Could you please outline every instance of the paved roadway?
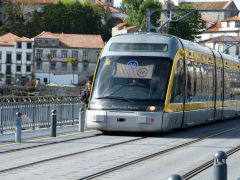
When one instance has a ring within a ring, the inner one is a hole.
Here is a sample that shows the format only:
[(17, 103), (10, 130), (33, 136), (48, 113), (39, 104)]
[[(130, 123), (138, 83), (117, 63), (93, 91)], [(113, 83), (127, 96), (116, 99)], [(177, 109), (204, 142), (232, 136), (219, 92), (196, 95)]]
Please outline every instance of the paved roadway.
[[(240, 120), (234, 120), (226, 122), (208, 125), (167, 134), (163, 136), (151, 137), (119, 146), (93, 151), (81, 154), (68, 158), (64, 158), (17, 170), (12, 172), (0, 173), (0, 180), (19, 179), (78, 179), (87, 175), (113, 167), (133, 160), (137, 158), (145, 156), (187, 141), (201, 137), (206, 134), (228, 127), (235, 127), (240, 125)], [(231, 148), (240, 144), (240, 128), (228, 133), (217, 136), (219, 137), (209, 139), (168, 153), (163, 156), (160, 156), (117, 171), (113, 173), (105, 175), (99, 179), (154, 179), (165, 179), (170, 175), (175, 173), (180, 174), (184, 174), (196, 164), (200, 164), (212, 158), (215, 152), (220, 150), (227, 151)], [(0, 170), (33, 162), (80, 151), (83, 151), (125, 141), (137, 139), (142, 136), (124, 135), (120, 136), (97, 136), (93, 138), (82, 139), (44, 146), (28, 150), (25, 150), (12, 153), (6, 153), (0, 154), (1, 163), (0, 164)], [(57, 127), (57, 138), (48, 137), (51, 133), (51, 129), (43, 129), (32, 131), (23, 131), (23, 143), (19, 144), (14, 143), (14, 133), (0, 135), (0, 153), (9, 150), (16, 149), (67, 140), (82, 137), (86, 137), (101, 134), (99, 131), (87, 131), (83, 133), (78, 132), (78, 126)], [(240, 166), (240, 152), (234, 154), (227, 159), (228, 171), (228, 180), (237, 180), (240, 176), (239, 168)], [(194, 180), (213, 180), (213, 168), (211, 167), (200, 174), (192, 178)]]

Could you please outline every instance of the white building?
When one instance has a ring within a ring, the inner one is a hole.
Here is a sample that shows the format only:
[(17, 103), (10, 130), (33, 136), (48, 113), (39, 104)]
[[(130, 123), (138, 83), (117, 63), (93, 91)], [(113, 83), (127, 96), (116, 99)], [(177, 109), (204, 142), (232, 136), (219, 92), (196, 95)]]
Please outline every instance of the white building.
[(11, 33), (9, 33), (2, 36), (0, 36), (0, 71), (3, 75), (3, 78), (1, 78), (0, 84), (17, 85), (24, 85), (28, 80), (32, 79), (33, 73), (32, 75), (33, 55), (33, 40), (30, 39), (25, 37), (19, 37)]
[(210, 24), (212, 23), (212, 26), (207, 29), (202, 35), (201, 40), (198, 42), (205, 45), (220, 52), (223, 52), (230, 55), (240, 59), (239, 49), (240, 43), (240, 36), (239, 38), (240, 32), (240, 17), (235, 16), (226, 19), (221, 22), (215, 23), (214, 23), (209, 20), (204, 20)]
[(40, 85), (51, 83), (62, 85), (80, 84), (82, 82), (86, 80), (93, 75), (97, 61), (99, 55), (104, 45), (104, 43), (100, 35), (89, 35), (73, 34), (55, 33), (47, 32), (43, 32), (34, 38), (34, 67), (35, 77), (40, 81)]
[[(218, 9), (226, 10), (238, 10), (238, 8), (234, 0), (217, 1), (207, 0), (196, 1), (192, 0), (182, 0), (180, 4), (185, 4), (193, 6), (196, 9), (215, 10), (220, 10)], [(214, 12), (209, 11), (207, 12), (201, 12), (202, 18), (207, 18), (212, 20), (216, 22), (221, 21), (225, 19), (230, 17), (237, 16), (239, 13), (237, 11), (233, 12), (235, 11), (216, 12), (218, 11)]]
[(240, 34), (240, 17), (235, 16), (222, 20), (224, 21), (218, 22), (216, 23), (210, 20), (204, 19), (207, 24), (211, 25), (201, 36), (200, 41), (204, 41), (208, 39), (220, 36), (239, 36)]
[(139, 32), (140, 30), (140, 28), (135, 26), (130, 26), (129, 24), (125, 23), (121, 23), (117, 25), (112, 28), (112, 36), (115, 36), (119, 34), (123, 34), (130, 33)]
[(221, 36), (216, 37), (208, 39), (204, 41), (199, 42), (204, 45), (209, 47), (210, 48), (218, 51), (221, 52), (228, 54), (239, 59), (240, 59), (240, 37), (232, 36), (221, 35)]

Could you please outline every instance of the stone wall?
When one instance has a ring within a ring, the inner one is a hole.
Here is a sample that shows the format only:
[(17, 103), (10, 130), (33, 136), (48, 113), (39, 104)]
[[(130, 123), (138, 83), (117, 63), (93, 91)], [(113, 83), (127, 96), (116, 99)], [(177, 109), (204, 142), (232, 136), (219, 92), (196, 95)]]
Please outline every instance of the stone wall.
[(16, 85), (11, 86), (3, 85), (4, 86), (0, 86), (0, 96), (7, 96), (11, 95), (16, 96), (29, 96), (27, 95), (36, 96), (48, 96), (46, 95), (52, 96), (50, 95), (57, 96), (76, 96), (80, 95), (81, 88), (79, 86), (77, 87), (65, 87), (53, 86), (49, 87), (45, 86), (35, 87), (15, 86)]
[(46, 87), (42, 86), (40, 87), (39, 88), (40, 96), (48, 95), (61, 96), (76, 96), (80, 95), (81, 88), (79, 87), (53, 87), (55, 86), (51, 87)]

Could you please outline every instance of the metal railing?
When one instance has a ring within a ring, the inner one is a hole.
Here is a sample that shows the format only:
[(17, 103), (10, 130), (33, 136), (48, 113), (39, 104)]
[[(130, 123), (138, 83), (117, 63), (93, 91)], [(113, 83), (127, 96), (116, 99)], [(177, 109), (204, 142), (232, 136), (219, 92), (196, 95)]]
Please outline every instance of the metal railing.
[(31, 128), (35, 130), (35, 127), (50, 127), (51, 123), (51, 110), (55, 109), (57, 112), (57, 125), (64, 125), (78, 123), (79, 117), (79, 110), (81, 105), (79, 96), (67, 96), (55, 97), (51, 96), (47, 97), (34, 97), (28, 96), (30, 97), (0, 97), (0, 129), (1, 133), (10, 130), (14, 130), (14, 122), (16, 118), (16, 113), (21, 111), (22, 124), (22, 128), (27, 129)]

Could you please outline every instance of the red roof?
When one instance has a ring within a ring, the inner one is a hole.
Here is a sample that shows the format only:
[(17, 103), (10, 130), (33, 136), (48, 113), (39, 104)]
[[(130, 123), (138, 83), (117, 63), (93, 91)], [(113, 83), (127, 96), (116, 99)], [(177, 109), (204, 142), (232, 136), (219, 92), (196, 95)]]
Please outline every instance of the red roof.
[(213, 31), (219, 31), (219, 28), (221, 28), (221, 22), (218, 22), (211, 27), (206, 30), (206, 32)]
[(214, 21), (206, 18), (201, 18), (199, 19), (207, 23), (214, 23)]
[(0, 36), (0, 45), (7, 46), (14, 46), (14, 42), (15, 40), (21, 38), (11, 33), (7, 33), (7, 34)]
[(228, 18), (224, 20), (223, 19), (223, 23), (225, 21), (240, 21), (240, 17), (236, 16), (234, 16), (229, 18)]
[(117, 24), (114, 28), (118, 28), (123, 27), (129, 24), (126, 23), (121, 23)]
[(14, 41), (23, 42), (33, 42), (33, 40), (26, 37), (22, 37), (17, 39)]
[(210, 43), (216, 41), (228, 41), (226, 42), (230, 41), (228, 42), (235, 41), (240, 41), (240, 37), (235, 36), (231, 36), (221, 35), (222, 36), (218, 36), (213, 38), (211, 38), (200, 42), (203, 43)]
[(106, 10), (109, 9), (110, 12), (113, 13), (120, 13), (120, 11), (116, 9), (115, 8), (108, 5), (100, 1), (95, 1), (97, 2), (93, 2), (93, 4), (101, 6)]
[(137, 26), (130, 26), (129, 24), (125, 23), (121, 23), (112, 28), (122, 29), (123, 29), (123, 28), (127, 30), (135, 28)]
[(220, 1), (208, 2), (204, 1), (206, 2), (183, 2), (180, 4), (185, 4), (193, 6), (196, 9), (224, 9), (224, 8), (227, 4), (230, 1)]
[(90, 48), (102, 48), (104, 47), (104, 43), (101, 37), (101, 35), (94, 35), (72, 34), (56, 33), (46, 32), (42, 32), (42, 33), (36, 36), (35, 38), (50, 38), (59, 39), (60, 43), (60, 46), (67, 47), (73, 47)]

